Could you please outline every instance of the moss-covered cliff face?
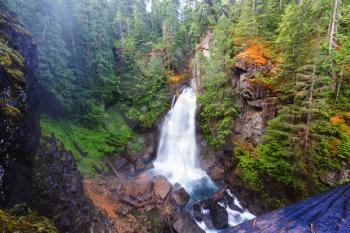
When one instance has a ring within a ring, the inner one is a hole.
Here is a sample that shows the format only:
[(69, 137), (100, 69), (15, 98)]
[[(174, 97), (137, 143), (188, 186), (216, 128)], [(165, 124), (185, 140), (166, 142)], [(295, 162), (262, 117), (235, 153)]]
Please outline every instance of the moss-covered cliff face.
[(37, 213), (33, 212), (25, 206), (19, 205), (11, 209), (12, 210), (6, 211), (0, 210), (0, 232), (5, 233), (19, 232), (24, 233), (56, 233), (57, 231), (52, 221), (44, 217), (37, 216)]
[(13, 17), (4, 12), (0, 12), (0, 133), (0, 193), (1, 191), (0, 206), (9, 205), (28, 200), (31, 187), (31, 160), (35, 153), (40, 134), (39, 127), (39, 117), (37, 91), (38, 80), (36, 74), (37, 67), (36, 54), (36, 46), (30, 33), (25, 30), (22, 26), (15, 21)]

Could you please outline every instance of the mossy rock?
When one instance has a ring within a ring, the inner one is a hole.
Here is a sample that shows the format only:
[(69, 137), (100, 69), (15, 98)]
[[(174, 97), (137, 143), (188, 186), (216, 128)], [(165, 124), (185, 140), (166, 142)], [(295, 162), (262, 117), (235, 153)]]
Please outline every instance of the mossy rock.
[(0, 113), (1, 113), (13, 119), (20, 119), (22, 116), (22, 112), (17, 108), (13, 106), (8, 105), (0, 103)]
[(3, 233), (56, 233), (57, 231), (52, 221), (47, 219), (48, 218), (38, 216), (37, 214), (29, 211), (27, 215), (23, 216), (11, 215), (7, 212), (3, 210), (0, 210), (0, 232)]
[(8, 46), (7, 43), (0, 40), (0, 69), (4, 71), (7, 76), (15, 82), (24, 83), (24, 59), (22, 55)]

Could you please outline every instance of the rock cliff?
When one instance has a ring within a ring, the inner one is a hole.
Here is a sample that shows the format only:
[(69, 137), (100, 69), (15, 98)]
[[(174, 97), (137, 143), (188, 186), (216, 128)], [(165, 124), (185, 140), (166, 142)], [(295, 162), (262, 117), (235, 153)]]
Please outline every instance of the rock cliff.
[(0, 200), (0, 205), (9, 205), (28, 200), (31, 188), (32, 158), (35, 154), (40, 134), (37, 87), (38, 83), (36, 72), (37, 71), (36, 46), (30, 33), (14, 20), (13, 17), (5, 13), (0, 12), (0, 133), (0, 175), (0, 190), (2, 193)]
[(79, 233), (83, 232), (106, 233), (112, 233), (116, 232), (115, 228), (108, 218), (104, 211), (96, 208), (89, 198), (85, 195), (83, 181), (76, 164), (71, 154), (61, 145), (57, 141), (54, 137), (44, 137), (41, 140), (38, 152), (35, 158), (33, 178), (33, 195), (32, 204), (37, 207), (40, 213), (53, 219), (60, 232), (74, 232)]

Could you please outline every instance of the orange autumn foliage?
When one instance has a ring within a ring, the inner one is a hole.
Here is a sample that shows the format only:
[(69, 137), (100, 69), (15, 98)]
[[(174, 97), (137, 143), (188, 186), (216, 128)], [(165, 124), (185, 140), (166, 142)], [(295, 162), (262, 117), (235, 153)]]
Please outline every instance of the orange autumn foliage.
[(237, 59), (242, 59), (246, 61), (247, 62), (252, 63), (258, 65), (266, 65), (269, 59), (271, 59), (269, 54), (266, 48), (266, 45), (256, 43), (251, 40), (247, 40), (246, 43), (248, 46), (245, 50), (245, 51), (237, 55)]
[(348, 113), (343, 113), (342, 115), (338, 115), (338, 114), (330, 118), (330, 122), (332, 125), (336, 125), (340, 126), (340, 130), (345, 134), (349, 136), (350, 136), (350, 126), (346, 123), (345, 119), (349, 118), (348, 117)]
[(344, 121), (339, 115), (338, 115), (336, 115), (330, 118), (330, 120), (331, 124), (334, 125), (338, 125), (345, 122)]
[(183, 80), (183, 76), (181, 75), (172, 75), (169, 77), (169, 81), (175, 83), (179, 82)]

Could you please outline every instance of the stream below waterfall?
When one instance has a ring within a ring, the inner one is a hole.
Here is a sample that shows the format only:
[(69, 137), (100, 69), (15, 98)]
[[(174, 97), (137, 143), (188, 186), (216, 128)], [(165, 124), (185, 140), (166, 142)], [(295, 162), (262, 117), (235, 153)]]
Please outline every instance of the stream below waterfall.
[[(218, 185), (214, 183), (204, 170), (201, 168), (198, 157), (198, 151), (196, 137), (196, 115), (197, 105), (196, 94), (192, 88), (186, 87), (178, 97), (173, 99), (172, 107), (165, 117), (161, 130), (157, 156), (152, 173), (156, 175), (164, 175), (173, 185), (178, 184), (185, 188), (190, 196), (190, 201), (186, 208), (191, 212), (191, 208), (193, 203), (203, 200), (209, 197), (219, 190)], [(226, 209), (228, 219), (228, 226), (234, 226), (256, 217), (246, 209), (242, 207), (236, 196), (227, 188), (226, 196), (232, 198), (232, 206), (222, 201), (216, 203)], [(211, 222), (210, 217), (210, 210), (202, 207), (200, 211), (203, 217), (195, 219), (198, 225), (206, 232), (218, 232)], [(235, 205), (235, 209), (230, 208)]]

